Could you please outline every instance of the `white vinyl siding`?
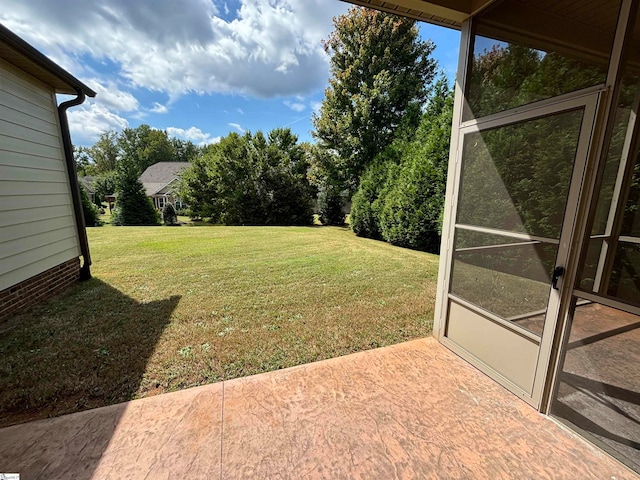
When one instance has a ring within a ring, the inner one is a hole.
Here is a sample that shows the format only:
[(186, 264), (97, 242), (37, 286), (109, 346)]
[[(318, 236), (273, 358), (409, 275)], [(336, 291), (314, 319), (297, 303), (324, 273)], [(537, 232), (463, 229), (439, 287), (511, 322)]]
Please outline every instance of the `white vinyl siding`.
[(0, 59), (0, 291), (80, 255), (71, 193), (65, 164), (54, 90)]

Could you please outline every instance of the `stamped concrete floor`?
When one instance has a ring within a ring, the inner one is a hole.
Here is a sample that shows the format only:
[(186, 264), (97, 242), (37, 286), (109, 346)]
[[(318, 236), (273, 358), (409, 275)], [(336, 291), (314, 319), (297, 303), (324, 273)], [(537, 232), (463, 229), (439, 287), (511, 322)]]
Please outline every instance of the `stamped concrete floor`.
[(424, 339), (270, 373), (220, 383), (42, 421), (0, 429), (0, 472), (21, 472), (21, 479), (236, 479), (259, 478), (271, 479), (342, 478), (384, 479), (407, 478), (442, 479), (636, 479), (640, 478), (589, 444), (543, 416), (431, 339)]

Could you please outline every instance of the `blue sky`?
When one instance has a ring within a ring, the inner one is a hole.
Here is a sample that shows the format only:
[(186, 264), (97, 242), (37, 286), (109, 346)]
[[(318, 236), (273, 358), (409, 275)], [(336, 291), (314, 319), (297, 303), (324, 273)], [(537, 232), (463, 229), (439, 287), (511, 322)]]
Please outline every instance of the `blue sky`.
[[(99, 92), (97, 98), (69, 111), (72, 139), (76, 145), (91, 145), (102, 131), (134, 127), (142, 123), (167, 131), (171, 135), (200, 144), (212, 143), (232, 131), (265, 131), (284, 126), (291, 128), (302, 140), (311, 140), (311, 115), (321, 104), (329, 75), (328, 59), (320, 43), (332, 31), (332, 17), (346, 12), (351, 5), (335, 0), (0, 0), (0, 22)], [(459, 32), (427, 24), (420, 24), (421, 37), (432, 39), (436, 45), (434, 56), (453, 82), (457, 60)]]

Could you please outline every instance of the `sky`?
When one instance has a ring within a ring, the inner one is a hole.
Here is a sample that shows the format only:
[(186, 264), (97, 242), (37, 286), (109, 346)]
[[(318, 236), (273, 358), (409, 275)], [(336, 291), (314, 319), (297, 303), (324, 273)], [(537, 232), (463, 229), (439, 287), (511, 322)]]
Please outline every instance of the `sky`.
[[(332, 32), (332, 17), (346, 13), (350, 5), (337, 0), (0, 0), (0, 22), (96, 91), (97, 97), (67, 111), (74, 145), (91, 146), (102, 132), (145, 124), (167, 131), (169, 135), (201, 145), (213, 143), (232, 132), (266, 132), (278, 127), (289, 127), (303, 141), (312, 141), (312, 114), (319, 109), (329, 77), (329, 60), (320, 43)], [(453, 83), (458, 56), (459, 32), (441, 27), (420, 23), (421, 38), (433, 40), (436, 46), (433, 56)]]

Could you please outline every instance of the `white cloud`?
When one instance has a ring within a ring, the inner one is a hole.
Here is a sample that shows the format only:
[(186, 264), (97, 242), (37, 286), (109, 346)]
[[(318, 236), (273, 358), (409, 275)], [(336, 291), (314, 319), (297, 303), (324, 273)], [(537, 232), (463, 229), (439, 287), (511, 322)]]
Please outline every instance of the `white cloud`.
[(95, 100), (95, 104), (117, 112), (134, 112), (140, 109), (138, 101), (131, 93), (120, 90), (116, 83), (109, 81), (101, 81), (94, 78), (86, 81), (87, 85), (93, 89), (97, 94)]
[(311, 107), (314, 113), (318, 114), (320, 111), (322, 104), (323, 103), (319, 101), (317, 102), (312, 102)]
[(157, 102), (154, 102), (153, 107), (149, 110), (153, 113), (164, 114), (168, 112), (168, 108), (164, 105), (161, 104)]
[(241, 133), (245, 133), (245, 129), (242, 128), (240, 124), (236, 123), (228, 123), (228, 125), (237, 130)]
[(241, 114), (244, 114), (244, 112), (241, 108), (237, 108), (236, 111)]
[(295, 102), (285, 101), (284, 104), (292, 110), (296, 112), (300, 112), (304, 111), (307, 107), (303, 104), (298, 102)]
[(220, 142), (221, 138), (220, 136), (212, 137), (211, 134), (203, 132), (197, 127), (191, 127), (188, 129), (184, 129), (173, 127), (168, 127), (166, 130), (168, 135), (173, 137), (177, 137), (181, 138), (185, 140), (190, 140), (195, 143), (199, 145), (206, 145)]
[[(82, 57), (88, 56), (97, 61), (108, 60), (117, 66), (121, 80), (134, 86), (164, 92), (174, 99), (188, 92), (205, 93), (234, 93), (259, 97), (290, 96), (308, 93), (324, 86), (328, 73), (328, 63), (320, 41), (332, 31), (331, 17), (347, 10), (349, 5), (333, 0), (241, 0), (235, 19), (228, 21), (217, 16), (217, 10), (212, 0), (109, 0), (32, 0), (28, 1), (0, 0), (0, 22), (62, 63), (79, 77), (91, 70), (83, 67)], [(83, 15), (69, 15), (68, 11), (82, 11)]]
[(128, 121), (104, 107), (91, 101), (80, 106), (69, 109), (67, 113), (72, 140), (75, 145), (91, 145), (97, 140), (100, 134), (106, 131), (113, 130), (120, 131), (129, 126)]

